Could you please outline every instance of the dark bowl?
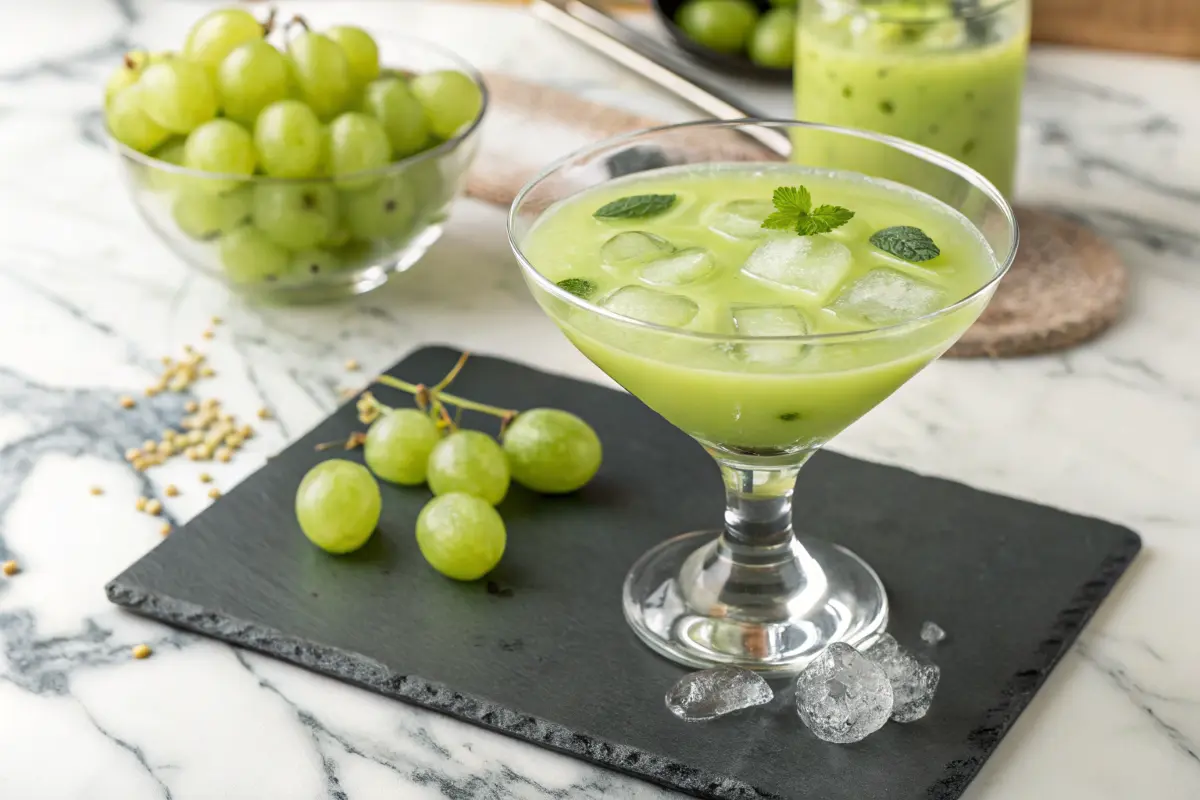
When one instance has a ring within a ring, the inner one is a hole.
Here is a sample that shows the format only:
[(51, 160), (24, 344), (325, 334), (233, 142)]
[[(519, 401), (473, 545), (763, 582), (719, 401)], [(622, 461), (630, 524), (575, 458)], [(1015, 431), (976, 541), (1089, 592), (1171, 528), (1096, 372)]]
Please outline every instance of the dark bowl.
[[(747, 78), (779, 83), (792, 81), (793, 72), (791, 68), (773, 68), (756, 65), (745, 54), (729, 54), (716, 51), (702, 45), (690, 38), (674, 21), (676, 13), (688, 0), (653, 0), (653, 6), (656, 13), (677, 45), (693, 58), (720, 72)], [(772, 7), (769, 0), (752, 0), (762, 13)]]

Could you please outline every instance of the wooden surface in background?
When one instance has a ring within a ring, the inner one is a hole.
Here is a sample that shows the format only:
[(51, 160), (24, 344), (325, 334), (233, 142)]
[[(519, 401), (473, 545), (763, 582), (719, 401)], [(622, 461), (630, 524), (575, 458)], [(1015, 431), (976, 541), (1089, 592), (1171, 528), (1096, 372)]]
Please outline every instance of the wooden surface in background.
[(1039, 41), (1196, 58), (1200, 56), (1200, 0), (1033, 0), (1033, 39)]

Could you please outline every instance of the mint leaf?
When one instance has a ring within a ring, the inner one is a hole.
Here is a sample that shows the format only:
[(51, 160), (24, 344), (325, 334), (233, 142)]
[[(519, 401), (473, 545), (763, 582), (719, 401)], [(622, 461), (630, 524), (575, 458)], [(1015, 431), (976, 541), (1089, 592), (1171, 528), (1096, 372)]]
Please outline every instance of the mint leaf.
[(898, 257), (911, 262), (921, 262), (933, 259), (940, 255), (940, 249), (927, 234), (920, 229), (912, 226), (893, 226), (878, 231), (869, 238), (870, 243), (876, 247)]
[(849, 222), (854, 216), (854, 212), (839, 206), (824, 205), (816, 207), (807, 217), (800, 219), (795, 228), (800, 235), (811, 235), (829, 232), (836, 228)]
[(781, 212), (788, 213), (807, 214), (811, 208), (811, 197), (806, 187), (779, 187), (774, 190), (772, 201), (774, 206)]
[(585, 300), (590, 298), (595, 292), (597, 287), (592, 281), (581, 278), (567, 278), (557, 282), (556, 285), (564, 290)]
[(771, 214), (762, 222), (761, 227), (770, 230), (790, 230), (802, 236), (827, 233), (849, 221), (855, 213), (839, 206), (823, 205), (813, 209), (810, 193), (804, 186), (798, 187), (779, 187), (774, 190), (772, 201), (776, 211)]
[(593, 217), (601, 219), (633, 219), (646, 218), (659, 215), (672, 207), (678, 198), (676, 194), (647, 194), (624, 197), (606, 204), (593, 213)]
[(797, 217), (790, 212), (786, 212), (776, 211), (767, 216), (761, 224), (762, 228), (770, 230), (785, 230), (789, 231), (794, 230), (797, 222)]

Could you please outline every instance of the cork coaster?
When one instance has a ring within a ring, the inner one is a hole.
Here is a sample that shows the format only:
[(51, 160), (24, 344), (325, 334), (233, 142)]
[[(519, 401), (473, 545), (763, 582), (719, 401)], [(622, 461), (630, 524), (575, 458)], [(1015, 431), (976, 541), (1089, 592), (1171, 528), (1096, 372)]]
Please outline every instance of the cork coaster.
[[(1128, 293), (1128, 278), (1124, 265), (1112, 247), (1084, 225), (1049, 211), (1017, 208), (1021, 242), (1017, 260), (1000, 285), (988, 309), (947, 355), (955, 357), (1008, 357), (1035, 354), (1066, 348), (1090, 339), (1109, 327), (1119, 317)], [(480, 151), (465, 191), (471, 197), (506, 208), (523, 186), (552, 161), (608, 137), (665, 124), (660, 120), (584, 100), (568, 92), (499, 74), (486, 75), (491, 98)], [(756, 142), (729, 130), (698, 129), (679, 133), (671, 139), (670, 148), (718, 156), (724, 160), (778, 160), (779, 156)], [(671, 163), (670, 152), (651, 152), (647, 155)]]
[(947, 355), (953, 357), (1007, 357), (1036, 354), (1068, 348), (1092, 338), (1114, 323), (1124, 307), (1128, 292), (1128, 278), (1125, 266), (1112, 246), (1084, 225), (1048, 210), (1020, 207), (1015, 210), (1021, 237), (1017, 259), (999, 285), (990, 305)]

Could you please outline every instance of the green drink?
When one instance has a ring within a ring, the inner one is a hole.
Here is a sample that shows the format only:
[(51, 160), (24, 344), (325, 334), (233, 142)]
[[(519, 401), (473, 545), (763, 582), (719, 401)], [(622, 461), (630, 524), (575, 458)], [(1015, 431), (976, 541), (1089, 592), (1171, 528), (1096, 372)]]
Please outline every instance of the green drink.
[[(1024, 76), (1029, 24), (1027, 0), (906, 0), (882, 2), (869, 0), (804, 0), (797, 42), (795, 94), (797, 119), (878, 131), (923, 144), (962, 161), (980, 171), (1007, 196), (1011, 196), (1015, 168), (1021, 92)], [(858, 148), (863, 170), (911, 183), (915, 178), (907, 165), (875, 163), (889, 155), (866, 145), (846, 141), (840, 146)], [(840, 152), (828, 156), (835, 162), (856, 154)]]
[[(545, 306), (572, 342), (607, 374), (671, 422), (711, 447), (746, 453), (786, 453), (818, 447), (869, 410), (946, 349), (979, 314), (983, 301), (971, 303), (935, 321), (905, 331), (904, 322), (942, 310), (977, 291), (999, 270), (990, 248), (966, 219), (934, 199), (889, 182), (791, 165), (709, 165), (659, 170), (606, 184), (550, 208), (522, 242), (531, 265), (551, 281), (590, 288), (594, 312), (547, 301)], [(856, 212), (852, 221), (826, 234), (805, 237), (762, 228), (776, 186), (806, 186), (815, 203), (842, 206)], [(913, 226), (926, 232), (941, 249), (940, 255), (918, 265), (871, 245), (871, 233), (892, 226)], [(672, 208), (649, 219), (599, 219), (594, 211), (625, 196), (676, 195)], [(853, 339), (829, 345), (801, 344), (777, 337), (848, 333), (886, 325), (901, 325), (895, 335), (867, 342)], [(601, 309), (655, 325), (711, 335), (710, 339), (681, 338), (661, 329), (634, 329), (603, 315)], [(725, 336), (762, 337), (762, 342), (723, 343)]]
[[(840, 531), (823, 529), (821, 514), (792, 509), (796, 476), (818, 448), (877, 404), (949, 347), (982, 311), (1015, 254), (1017, 235), (1012, 211), (994, 186), (966, 166), (920, 146), (859, 131), (789, 121), (694, 122), (635, 133), (575, 153), (543, 172), (518, 195), (509, 218), (509, 236), (528, 286), (539, 304), (584, 355), (661, 416), (700, 442), (719, 465), (726, 498), (722, 529), (674, 535), (645, 552), (629, 569), (622, 591), (622, 610), (633, 632), (651, 649), (684, 665), (734, 664), (765, 672), (795, 673), (833, 641), (867, 646), (885, 629), (890, 611), (883, 583), (867, 563), (835, 541)], [(787, 161), (744, 145), (770, 131), (772, 141), (806, 142)], [(898, 168), (919, 178), (903, 185), (890, 179)], [(888, 520), (889, 530), (904, 536), (903, 520)], [(653, 512), (666, 519), (679, 511), (668, 505)], [(669, 486), (671, 468), (663, 464), (663, 485)]]

